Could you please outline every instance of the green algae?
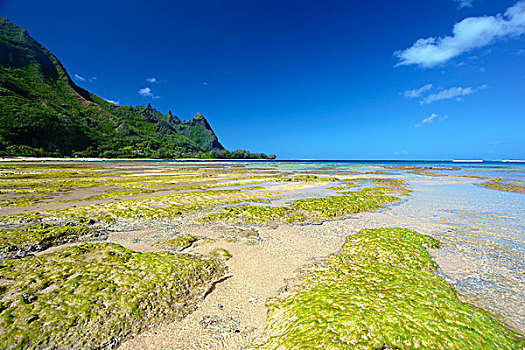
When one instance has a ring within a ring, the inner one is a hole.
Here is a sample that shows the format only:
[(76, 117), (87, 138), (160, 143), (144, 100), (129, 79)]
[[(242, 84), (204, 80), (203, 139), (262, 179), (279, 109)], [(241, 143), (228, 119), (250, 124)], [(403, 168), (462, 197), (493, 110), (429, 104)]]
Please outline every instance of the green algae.
[(334, 182), (339, 181), (339, 179), (335, 177), (319, 177), (315, 175), (307, 174), (302, 174), (298, 175), (285, 177), (277, 177), (272, 179), (273, 181), (286, 182), (315, 182), (313, 183), (322, 182)]
[(253, 229), (238, 228), (236, 227), (237, 228), (232, 228), (228, 231), (235, 236), (246, 238), (258, 238), (259, 236), (259, 232)]
[(43, 199), (50, 198), (44, 194), (33, 194), (35, 195), (21, 197), (11, 198), (8, 199), (0, 203), (0, 208), (5, 207), (17, 207), (34, 206), (41, 202)]
[(64, 218), (81, 222), (86, 222), (92, 220), (99, 222), (113, 222), (118, 218), (160, 220), (173, 218), (184, 214), (217, 206), (247, 202), (257, 202), (268, 198), (271, 194), (252, 192), (248, 193), (237, 190), (209, 190), (211, 191), (184, 192), (138, 199), (130, 199), (57, 210), (52, 210), (9, 215), (2, 218), (2, 221), (11, 223), (39, 221), (45, 218)]
[[(362, 188), (358, 191), (362, 194), (371, 195), (385, 195), (396, 194), (407, 195), (412, 191), (410, 190), (397, 190), (392, 188), (386, 187), (364, 187), (366, 188)], [(354, 192), (342, 192), (343, 194), (350, 193), (356, 193)]]
[(480, 183), (481, 186), (486, 188), (491, 189), (502, 191), (518, 193), (525, 193), (525, 186), (520, 185), (522, 184), (512, 182), (502, 178), (498, 178), (492, 180)]
[(333, 196), (318, 198), (311, 198), (294, 201), (290, 207), (259, 206), (251, 205), (226, 207), (221, 209), (219, 213), (210, 214), (201, 218), (201, 222), (208, 223), (215, 222), (238, 223), (250, 223), (283, 222), (290, 223), (304, 221), (308, 219), (315, 221), (340, 217), (365, 211), (372, 211), (381, 208), (386, 204), (399, 201), (398, 197), (384, 195), (380, 192), (367, 191), (351, 192), (341, 196)]
[(77, 348), (114, 348), (124, 339), (143, 330), (149, 326), (179, 319), (192, 309), (196, 301), (208, 289), (212, 282), (221, 277), (226, 272), (217, 259), (204, 260), (193, 256), (168, 252), (148, 253), (138, 253), (115, 244), (101, 243), (69, 247), (53, 253), (0, 262), (0, 280), (2, 284), (0, 291), (0, 348), (8, 349)]
[(246, 201), (258, 201), (260, 196), (257, 194), (249, 194), (236, 191), (222, 190), (224, 191), (207, 191), (179, 193), (142, 199), (134, 199), (114, 202), (77, 208), (65, 211), (63, 214), (77, 216), (100, 217), (104, 219), (108, 217), (115, 218), (140, 218), (157, 219), (170, 218), (178, 216), (188, 212), (197, 211), (207, 208), (220, 205), (239, 203)]
[(372, 185), (384, 188), (388, 188), (395, 192), (406, 194), (411, 192), (413, 191), (408, 188), (408, 184), (406, 180), (386, 178), (375, 178), (370, 181)]
[[(85, 188), (99, 186), (127, 188), (128, 189), (154, 189), (170, 187), (181, 184), (206, 181), (212, 180), (211, 176), (206, 174), (186, 175), (177, 173), (168, 175), (147, 173), (131, 174), (119, 174), (104, 172), (97, 172), (93, 169), (83, 169), (73, 168), (69, 169), (57, 168), (40, 168), (31, 168), (31, 173), (26, 173), (23, 168), (18, 172), (13, 174), (7, 173), (3, 173), (0, 185), (0, 193), (46, 193), (55, 194), (77, 188)], [(216, 182), (225, 178), (215, 178)]]
[(289, 208), (281, 207), (261, 206), (247, 205), (245, 206), (234, 206), (223, 208), (222, 207), (221, 212), (205, 216), (200, 220), (205, 223), (216, 222), (243, 223), (261, 223), (274, 221), (292, 223), (292, 222), (301, 221), (305, 219), (304, 215), (300, 214)]
[(70, 226), (53, 226), (45, 224), (39, 224), (27, 227), (12, 229), (0, 229), (0, 259), (10, 258), (16, 256), (23, 256), (29, 253), (44, 250), (52, 246), (69, 242), (98, 237), (102, 235), (96, 232), (92, 229), (82, 225)]
[(337, 186), (333, 186), (328, 188), (337, 191), (345, 191), (353, 188), (357, 188), (366, 183), (376, 187), (368, 187), (360, 188), (361, 193), (374, 194), (391, 194), (396, 193), (406, 195), (413, 191), (408, 188), (408, 183), (406, 180), (387, 178), (359, 178), (351, 181), (346, 181)]
[(313, 268), (303, 277), (299, 286), (274, 304), (269, 311), (267, 335), (260, 349), (413, 349), (521, 349), (525, 344), (524, 338), (496, 320), (481, 309), (460, 301), (453, 287), (432, 272), (438, 266), (431, 259), (426, 249), (439, 247), (439, 242), (428, 236), (403, 228), (364, 229), (359, 233), (348, 237), (340, 252), (329, 257), (324, 264)]
[(115, 174), (102, 173), (98, 173), (91, 171), (85, 171), (54, 169), (37, 169), (34, 173), (26, 174), (22, 173), (11, 176), (3, 176), (0, 186), (0, 193), (54, 193), (69, 190), (74, 187), (91, 187), (115, 177)]
[[(183, 191), (165, 195), (159, 195), (142, 198), (122, 199), (105, 203), (77, 207), (73, 206), (67, 209), (43, 211), (38, 213), (27, 213), (10, 215), (3, 218), (2, 221), (12, 223), (37, 221), (48, 218), (69, 219), (80, 223), (94, 221), (111, 223), (120, 218), (162, 220), (172, 218), (189, 213), (226, 205), (239, 204), (246, 202), (259, 202), (278, 195), (278, 193), (265, 191), (245, 191), (245, 188), (235, 190), (217, 190)], [(345, 199), (333, 197), (299, 201), (293, 204), (291, 208), (278, 208), (245, 206), (241, 209), (231, 207), (217, 214), (212, 214), (204, 217), (203, 222), (220, 221), (258, 223), (270, 221), (295, 222), (304, 220), (305, 214), (317, 220), (342, 216), (367, 210), (374, 210), (398, 198), (383, 196), (393, 191), (377, 187), (373, 189), (363, 189), (359, 192), (346, 193)], [(128, 187), (136, 186), (135, 190), (118, 190), (89, 197), (88, 199), (111, 199), (143, 193), (152, 193), (156, 190), (142, 188), (145, 181), (152, 181), (158, 187), (158, 180), (166, 186), (169, 181), (161, 176), (153, 176), (145, 174), (142, 176), (116, 176)], [(339, 181), (335, 178), (326, 178), (313, 175), (297, 175), (292, 177), (281, 176), (258, 179), (247, 177), (243, 180), (237, 178), (231, 183), (217, 182), (209, 184), (187, 185), (179, 188), (184, 190), (204, 188), (280, 181), (316, 182)], [(185, 181), (202, 180), (202, 176), (177, 175), (169, 176), (176, 184), (181, 178)], [(109, 183), (106, 177), (100, 177), (101, 183), (118, 187), (116, 181)], [(403, 182), (396, 180), (395, 186), (401, 188)]]
[(394, 196), (380, 195), (375, 194), (371, 195), (363, 192), (348, 193), (342, 196), (332, 196), (320, 198), (310, 198), (296, 201), (291, 204), (293, 208), (314, 218), (325, 219), (340, 217), (365, 211), (372, 211), (381, 208), (386, 204), (395, 202), (400, 199)]
[(153, 193), (156, 191), (152, 190), (132, 190), (128, 191), (114, 191), (96, 195), (91, 196), (83, 200), (96, 200), (112, 198), (123, 197), (129, 197), (134, 196), (138, 194), (144, 194)]
[(210, 256), (223, 259), (226, 260), (228, 260), (233, 257), (232, 256), (226, 249), (222, 248), (213, 248), (209, 253)]
[(360, 185), (358, 181), (345, 181), (340, 184), (336, 186), (332, 186), (327, 188), (336, 191), (347, 190), (351, 188), (359, 187), (359, 185)]
[(223, 238), (228, 242), (241, 242), (250, 245), (254, 245), (261, 244), (262, 240), (258, 231), (252, 228), (249, 228), (244, 225), (234, 226), (225, 227), (219, 230), (223, 232), (224, 234)]
[(182, 250), (189, 247), (195, 242), (198, 240), (194, 237), (190, 235), (184, 235), (182, 236), (178, 236), (175, 238), (169, 240), (165, 240), (157, 243), (154, 245), (163, 248), (178, 250)]
[[(127, 174), (121, 174), (87, 168), (65, 167), (45, 167), (33, 166), (25, 167), (21, 166), (8, 169), (11, 173), (3, 171), (0, 186), (0, 192), (12, 196), (1, 201), (0, 206), (5, 207), (37, 206), (43, 202), (48, 203), (56, 203), (73, 202), (81, 200), (112, 200), (119, 197), (132, 197), (138, 194), (151, 193), (162, 190), (204, 190), (216, 187), (233, 186), (273, 182), (318, 182), (337, 181), (337, 178), (318, 177), (314, 175), (276, 176), (264, 176), (257, 178), (250, 176), (239, 177), (236, 169), (231, 171), (222, 169), (204, 173), (205, 169), (190, 169), (199, 173), (193, 174), (182, 173), (179, 171), (189, 171), (182, 168), (173, 173), (163, 173), (155, 174), (150, 172)], [(106, 193), (96, 194), (86, 198), (79, 198), (64, 200), (55, 200), (60, 194), (83, 188), (96, 188), (106, 189)], [(256, 187), (251, 190), (264, 189), (263, 187)], [(196, 210), (201, 210), (198, 206)], [(224, 182), (229, 180), (233, 182)]]
[(107, 186), (115, 186), (123, 188), (146, 189), (144, 188), (165, 189), (173, 188), (175, 186), (179, 186), (190, 183), (210, 181), (217, 181), (224, 180), (224, 178), (212, 178), (208, 175), (161, 175), (137, 174), (137, 176), (123, 176), (110, 182), (102, 183)]

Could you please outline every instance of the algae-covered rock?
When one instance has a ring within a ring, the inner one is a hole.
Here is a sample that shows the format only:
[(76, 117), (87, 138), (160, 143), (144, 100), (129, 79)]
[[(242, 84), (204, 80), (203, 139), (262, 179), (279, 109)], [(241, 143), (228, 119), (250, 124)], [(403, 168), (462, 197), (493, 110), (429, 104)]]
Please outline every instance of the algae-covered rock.
[(102, 239), (106, 237), (105, 233), (96, 231), (84, 225), (64, 226), (53, 226), (45, 224), (40, 224), (27, 227), (12, 229), (0, 229), (0, 260), (18, 257), (23, 257), (33, 252), (44, 250), (52, 246), (75, 241), (98, 238), (96, 239)]
[(309, 174), (299, 174), (301, 175), (297, 175), (289, 177), (277, 177), (276, 176), (275, 181), (282, 182), (334, 182), (338, 181), (338, 178), (334, 177), (319, 177), (315, 175)]
[(135, 252), (118, 245), (109, 243), (87, 244), (66, 248), (53, 253), (0, 262), (0, 349), (83, 348), (113, 348), (125, 338), (137, 333), (152, 325), (177, 319), (190, 311), (197, 300), (208, 289), (212, 282), (224, 275), (224, 267), (215, 259), (204, 260), (190, 255), (175, 254), (171, 252), (145, 253)]
[(360, 183), (357, 181), (342, 181), (341, 183), (335, 186), (331, 186), (327, 188), (336, 191), (349, 190), (347, 189), (358, 187), (360, 186)]
[(175, 237), (175, 238), (158, 242), (154, 245), (163, 248), (179, 251), (181, 251), (191, 246), (197, 239), (194, 237), (190, 235), (183, 235)]
[(233, 257), (232, 256), (226, 249), (217, 247), (210, 251), (209, 254), (210, 256), (226, 260), (227, 260)]
[(381, 208), (386, 204), (399, 201), (398, 197), (393, 196), (362, 192), (357, 192), (340, 196), (333, 196), (321, 198), (310, 198), (296, 201), (291, 205), (293, 208), (314, 218), (323, 219), (346, 216), (352, 214), (367, 211), (372, 211)]
[(435, 248), (439, 246), (436, 240), (411, 230), (400, 228), (380, 228), (362, 231), (358, 234), (348, 237), (341, 251), (327, 259), (326, 264), (315, 268), (304, 276), (298, 288), (273, 305), (269, 313), (267, 336), (260, 349), (452, 349), (522, 349), (525, 344), (524, 338), (511, 330), (480, 309), (459, 300), (453, 287), (432, 272), (436, 267), (425, 248)]
[(280, 207), (262, 206), (247, 205), (243, 206), (235, 206), (222, 208), (220, 213), (212, 214), (203, 217), (201, 221), (206, 223), (215, 222), (246, 223), (262, 223), (272, 221), (286, 222), (290, 223), (304, 220), (304, 215), (295, 212), (291, 208)]
[(290, 223), (304, 221), (308, 218), (315, 221), (345, 216), (365, 211), (372, 211), (381, 208), (386, 204), (399, 201), (398, 197), (382, 194), (384, 193), (372, 193), (361, 191), (353, 193), (349, 193), (339, 196), (333, 196), (318, 198), (312, 198), (297, 200), (292, 203), (290, 207), (258, 206), (252, 205), (225, 207), (218, 213), (208, 215), (201, 218), (201, 222), (208, 223), (213, 222), (246, 223), (285, 222)]
[(225, 235), (226, 240), (232, 242), (243, 242), (252, 245), (260, 244), (262, 241), (261, 237), (258, 231), (252, 228), (243, 225), (238, 227), (232, 226), (224, 228), (223, 231)]
[(344, 181), (339, 184), (340, 185), (329, 187), (329, 189), (337, 191), (345, 191), (357, 188), (368, 183), (375, 187), (365, 187), (361, 188), (359, 192), (354, 192), (352, 193), (371, 194), (389, 194), (396, 193), (406, 195), (413, 191), (409, 189), (407, 180), (387, 178), (358, 178), (351, 181)]
[(491, 189), (502, 191), (518, 193), (525, 193), (525, 187), (523, 183), (510, 181), (504, 178), (498, 178), (480, 183), (481, 186), (486, 188)]
[(63, 209), (10, 215), (3, 217), (1, 221), (17, 223), (22, 222), (33, 222), (57, 218), (77, 221), (91, 219), (103, 223), (111, 223), (122, 218), (142, 220), (167, 220), (192, 211), (198, 211), (215, 206), (248, 202), (263, 201), (264, 194), (243, 192), (236, 190), (216, 190), (213, 191), (184, 192), (137, 199), (130, 199)]
[(371, 181), (371, 184), (377, 186), (390, 189), (391, 190), (395, 192), (406, 194), (413, 192), (408, 188), (408, 184), (406, 180), (386, 178), (376, 178)]

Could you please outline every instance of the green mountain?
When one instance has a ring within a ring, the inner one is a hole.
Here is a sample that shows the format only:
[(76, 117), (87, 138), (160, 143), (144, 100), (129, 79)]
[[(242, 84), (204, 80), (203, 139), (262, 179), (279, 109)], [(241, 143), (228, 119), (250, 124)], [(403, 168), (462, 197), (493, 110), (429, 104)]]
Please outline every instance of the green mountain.
[(0, 155), (26, 155), (41, 156), (46, 155), (67, 156), (144, 157), (167, 158), (189, 157), (242, 158), (268, 158), (263, 154), (252, 154), (246, 151), (229, 152), (222, 146), (207, 120), (199, 112), (192, 120), (183, 122), (170, 112), (162, 114), (151, 106), (119, 106), (105, 100), (83, 89), (75, 84), (59, 60), (48, 50), (29, 36), (28, 32), (0, 16)]

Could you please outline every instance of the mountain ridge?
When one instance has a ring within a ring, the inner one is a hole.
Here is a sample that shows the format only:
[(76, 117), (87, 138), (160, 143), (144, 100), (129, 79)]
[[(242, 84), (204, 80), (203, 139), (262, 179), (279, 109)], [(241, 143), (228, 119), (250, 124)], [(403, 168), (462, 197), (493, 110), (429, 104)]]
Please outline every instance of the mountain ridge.
[(0, 17), (0, 155), (117, 157), (176, 158), (186, 157), (205, 158), (269, 158), (264, 153), (255, 154), (245, 151), (229, 152), (223, 147), (208, 121), (198, 112), (192, 120), (182, 121), (170, 111), (164, 115), (149, 104), (134, 106), (120, 106), (106, 100), (77, 85), (57, 57), (30, 36), (27, 30), (17, 26), (6, 18)]

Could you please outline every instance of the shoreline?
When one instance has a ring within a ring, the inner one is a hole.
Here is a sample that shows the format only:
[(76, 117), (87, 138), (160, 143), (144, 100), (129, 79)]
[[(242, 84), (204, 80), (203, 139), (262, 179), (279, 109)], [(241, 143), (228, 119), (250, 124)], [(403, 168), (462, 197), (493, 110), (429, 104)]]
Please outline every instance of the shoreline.
[(312, 159), (234, 159), (212, 158), (187, 158), (167, 159), (145, 158), (105, 158), (89, 157), (85, 158), (59, 157), (37, 157), (15, 156), (5, 157), (7, 156), (0, 156), (0, 163), (5, 162), (45, 162), (49, 161), (80, 162), (94, 162), (139, 161), (150, 162), (148, 161), (159, 162), (204, 162), (209, 161), (216, 162), (227, 161), (238, 162), (297, 162), (305, 162), (310, 163), (321, 162), (364, 163), (377, 163), (388, 162), (411, 163), (448, 163), (459, 166), (473, 164), (477, 166), (481, 166), (492, 163), (517, 164), (524, 164), (525, 160), (513, 159), (483, 160), (465, 160), (443, 159), (437, 160), (419, 159), (360, 159), (318, 159), (320, 160)]

